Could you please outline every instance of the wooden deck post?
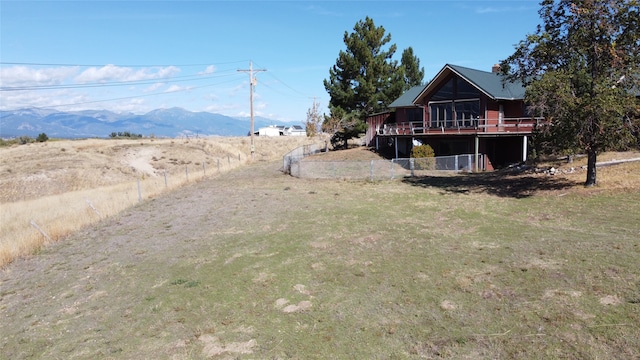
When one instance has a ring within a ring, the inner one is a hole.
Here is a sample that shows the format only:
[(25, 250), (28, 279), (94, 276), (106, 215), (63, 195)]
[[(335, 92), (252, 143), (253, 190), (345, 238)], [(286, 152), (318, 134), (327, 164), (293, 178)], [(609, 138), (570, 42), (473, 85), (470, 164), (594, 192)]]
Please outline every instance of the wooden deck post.
[(394, 143), (395, 147), (395, 158), (398, 158), (398, 139), (396, 135)]
[(479, 155), (479, 138), (476, 134), (475, 138), (474, 155), (474, 171), (477, 172), (479, 171), (479, 163), (478, 165), (479, 159), (478, 161)]

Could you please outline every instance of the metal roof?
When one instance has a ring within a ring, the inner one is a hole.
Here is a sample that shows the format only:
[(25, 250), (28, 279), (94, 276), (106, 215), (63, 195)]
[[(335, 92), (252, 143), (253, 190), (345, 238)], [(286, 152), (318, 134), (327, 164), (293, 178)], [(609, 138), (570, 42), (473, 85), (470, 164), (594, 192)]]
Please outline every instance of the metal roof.
[(404, 93), (397, 99), (387, 106), (390, 108), (403, 107), (411, 107), (415, 106), (415, 101), (418, 96), (427, 85), (419, 85), (413, 87), (409, 89)]
[(488, 71), (483, 71), (455, 65), (446, 64), (434, 78), (413, 100), (417, 102), (426, 94), (431, 90), (440, 85), (441, 81), (438, 81), (450, 73), (454, 73), (476, 88), (487, 96), (495, 100), (520, 100), (524, 99), (525, 92), (525, 88), (521, 82), (513, 82), (505, 81), (504, 76), (499, 74)]

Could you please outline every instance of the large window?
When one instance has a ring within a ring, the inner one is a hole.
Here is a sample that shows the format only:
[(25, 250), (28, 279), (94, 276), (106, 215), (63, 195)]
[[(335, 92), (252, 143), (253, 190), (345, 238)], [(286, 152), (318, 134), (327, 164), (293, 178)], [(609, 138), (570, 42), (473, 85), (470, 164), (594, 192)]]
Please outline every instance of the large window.
[(429, 127), (436, 128), (467, 127), (475, 127), (475, 120), (479, 117), (480, 105), (479, 99), (474, 100), (466, 100), (439, 102), (434, 102), (430, 103), (431, 122)]
[(431, 119), (430, 127), (435, 128), (468, 127), (473, 127), (480, 114), (480, 94), (478, 90), (466, 81), (454, 75), (439, 88), (430, 99), (433, 100), (429, 103)]
[(438, 91), (430, 98), (435, 101), (446, 100), (450, 100), (454, 98), (454, 85), (455, 77), (453, 77), (450, 79), (438, 89)]
[(474, 122), (479, 116), (480, 100), (467, 100), (465, 101), (456, 101), (455, 105), (456, 125), (460, 127), (471, 127), (475, 126)]

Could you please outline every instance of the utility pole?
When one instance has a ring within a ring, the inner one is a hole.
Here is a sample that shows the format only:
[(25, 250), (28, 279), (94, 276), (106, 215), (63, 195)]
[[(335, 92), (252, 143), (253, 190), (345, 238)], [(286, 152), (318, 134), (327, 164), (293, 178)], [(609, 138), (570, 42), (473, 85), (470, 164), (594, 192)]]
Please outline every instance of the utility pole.
[(266, 69), (258, 69), (254, 70), (250, 60), (250, 66), (248, 70), (237, 70), (240, 72), (248, 72), (250, 76), (250, 117), (251, 121), (250, 128), (251, 149), (250, 147), (251, 157), (254, 161), (254, 154), (255, 150), (254, 141), (254, 121), (253, 98), (253, 88), (257, 83), (254, 73), (266, 71)]

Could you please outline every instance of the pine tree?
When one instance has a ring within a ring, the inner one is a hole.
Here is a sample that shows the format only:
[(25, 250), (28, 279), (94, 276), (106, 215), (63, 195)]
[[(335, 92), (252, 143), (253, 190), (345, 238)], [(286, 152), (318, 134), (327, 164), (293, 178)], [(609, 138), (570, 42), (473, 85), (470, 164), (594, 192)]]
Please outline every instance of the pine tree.
[[(324, 79), (324, 86), (330, 96), (329, 108), (331, 112), (329, 119), (336, 123), (344, 124), (338, 134), (344, 138), (345, 143), (350, 137), (358, 135), (366, 130), (365, 120), (368, 115), (386, 110), (388, 105), (395, 100), (409, 87), (405, 79), (405, 67), (401, 66), (393, 57), (397, 49), (396, 45), (390, 43), (391, 37), (382, 26), (377, 27), (371, 18), (367, 17), (355, 24), (352, 34), (345, 31), (343, 39), (347, 50), (341, 50), (335, 64), (330, 70), (329, 80)], [(419, 68), (419, 62), (410, 49), (407, 56), (406, 68), (411, 70), (410, 80), (414, 83), (423, 72), (413, 70)]]
[(422, 85), (424, 76), (424, 68), (420, 66), (420, 61), (414, 54), (411, 46), (403, 51), (401, 59), (401, 66), (403, 73), (404, 77), (405, 91), (414, 86)]

